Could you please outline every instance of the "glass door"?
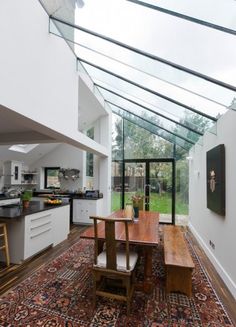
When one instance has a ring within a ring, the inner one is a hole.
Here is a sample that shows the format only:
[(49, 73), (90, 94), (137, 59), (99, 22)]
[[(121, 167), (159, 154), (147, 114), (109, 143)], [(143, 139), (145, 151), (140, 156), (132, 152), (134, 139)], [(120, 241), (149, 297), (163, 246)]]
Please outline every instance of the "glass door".
[(160, 223), (175, 223), (175, 163), (174, 159), (141, 159), (139, 160), (125, 160), (123, 168), (124, 168), (123, 181), (122, 187), (119, 188), (122, 193), (122, 207), (124, 208), (127, 203), (132, 203), (132, 199), (135, 194), (143, 197), (143, 210), (160, 212)]
[(173, 195), (174, 191), (173, 186), (173, 162), (149, 162), (149, 191), (150, 193), (148, 198), (149, 200), (149, 211), (158, 211), (160, 214), (160, 222), (165, 223), (172, 223), (173, 199)]
[(143, 197), (143, 199), (145, 195), (144, 193), (144, 189), (146, 181), (146, 163), (144, 162), (139, 162), (135, 161), (137, 162), (125, 162), (124, 169), (124, 204), (133, 202), (132, 201), (132, 197), (135, 195), (139, 195)]

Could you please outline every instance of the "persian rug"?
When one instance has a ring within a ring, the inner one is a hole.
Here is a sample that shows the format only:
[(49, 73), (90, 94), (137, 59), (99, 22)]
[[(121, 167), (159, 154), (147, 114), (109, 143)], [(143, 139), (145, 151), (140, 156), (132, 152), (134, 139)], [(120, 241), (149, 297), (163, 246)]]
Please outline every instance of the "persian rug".
[[(83, 326), (98, 327), (103, 326), (134, 327), (171, 327), (196, 326), (211, 327), (234, 326), (231, 321), (213, 287), (187, 235), (186, 239), (192, 255), (195, 265), (193, 277), (193, 295), (190, 299), (186, 295), (175, 293), (165, 294), (165, 274), (163, 262), (163, 247), (162, 243), (154, 250), (153, 265), (153, 277), (155, 286), (151, 294), (145, 294), (139, 291), (135, 291), (130, 314), (127, 318), (125, 303), (100, 298), (97, 302), (96, 311), (92, 307), (92, 277), (91, 270), (93, 258), (93, 240), (80, 240), (75, 244), (51, 262), (42, 266), (29, 277), (8, 292), (0, 298), (0, 327), (22, 326), (27, 327), (72, 327)], [(138, 268), (137, 279), (143, 279), (142, 259)]]

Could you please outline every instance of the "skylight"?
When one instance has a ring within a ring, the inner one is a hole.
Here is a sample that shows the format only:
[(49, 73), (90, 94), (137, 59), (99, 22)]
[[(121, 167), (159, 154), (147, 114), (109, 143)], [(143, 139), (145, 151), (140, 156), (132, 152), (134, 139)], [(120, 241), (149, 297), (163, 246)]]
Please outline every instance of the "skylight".
[(26, 154), (32, 150), (40, 144), (19, 144), (17, 145), (12, 145), (9, 149), (9, 150), (18, 152)]
[[(235, 74), (235, 40), (236, 31), (233, 22), (234, 13), (236, 8), (235, 1), (229, 0), (226, 5), (224, 0), (219, 0), (216, 6), (214, 0), (191, 0), (191, 6), (187, 0), (174, 1), (170, 0), (160, 0), (157, 7), (156, 1), (148, 0), (120, 0), (116, 1), (102, 0), (98, 1), (92, 0), (84, 0), (84, 6), (76, 6), (74, 1), (68, 1), (69, 5), (65, 5), (62, 1), (52, 9), (50, 0), (40, 0), (47, 10), (50, 16), (50, 24), (49, 29), (51, 33), (65, 39), (72, 48), (78, 58), (78, 71), (88, 73), (93, 82), (95, 87), (102, 95), (108, 108), (123, 118), (145, 126), (153, 133), (157, 133), (176, 144), (184, 142), (187, 148), (197, 141), (206, 129), (212, 132), (211, 128), (228, 109), (234, 109), (233, 103), (235, 98), (236, 85)], [(156, 126), (152, 125), (154, 117)]]

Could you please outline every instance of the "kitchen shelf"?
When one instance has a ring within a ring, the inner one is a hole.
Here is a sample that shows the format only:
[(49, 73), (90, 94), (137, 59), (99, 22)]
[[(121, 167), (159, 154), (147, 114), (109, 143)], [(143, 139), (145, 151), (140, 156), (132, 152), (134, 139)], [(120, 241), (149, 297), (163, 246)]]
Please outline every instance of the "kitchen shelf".
[(39, 173), (35, 172), (22, 172), (22, 175), (36, 175)]

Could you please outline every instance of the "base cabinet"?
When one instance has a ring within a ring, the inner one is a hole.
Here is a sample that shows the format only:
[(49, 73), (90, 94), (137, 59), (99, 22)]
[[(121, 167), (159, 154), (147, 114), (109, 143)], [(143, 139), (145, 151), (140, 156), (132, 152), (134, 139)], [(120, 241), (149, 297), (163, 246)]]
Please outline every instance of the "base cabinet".
[(11, 263), (19, 264), (39, 252), (51, 245), (54, 246), (66, 239), (69, 233), (70, 224), (69, 213), (69, 205), (64, 206), (47, 210), (26, 216), (17, 220), (10, 220), (7, 223), (8, 240), (9, 244), (10, 259)]
[(73, 199), (73, 223), (86, 224), (92, 224), (92, 219), (91, 221), (90, 216), (98, 215), (98, 216), (102, 214), (102, 203), (103, 199), (91, 200), (87, 200)]

